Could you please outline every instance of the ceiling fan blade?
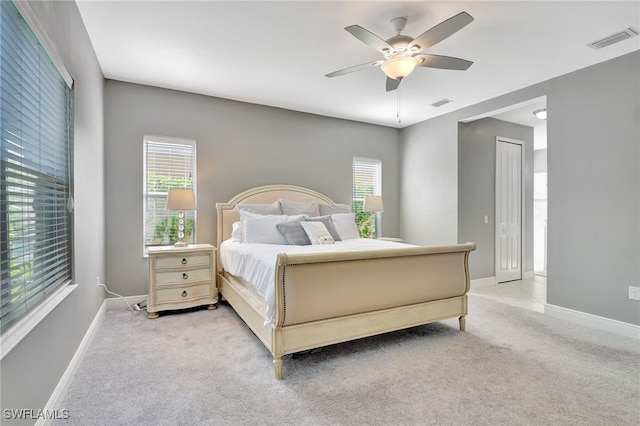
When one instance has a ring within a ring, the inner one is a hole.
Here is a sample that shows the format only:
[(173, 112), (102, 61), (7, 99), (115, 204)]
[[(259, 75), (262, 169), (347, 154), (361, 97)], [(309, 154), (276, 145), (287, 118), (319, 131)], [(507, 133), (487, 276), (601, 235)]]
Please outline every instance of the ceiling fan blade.
[(408, 49), (413, 49), (417, 52), (421, 52), (425, 50), (450, 36), (464, 27), (474, 20), (472, 16), (465, 12), (461, 12), (426, 31), (415, 39), (409, 44)]
[(467, 70), (474, 62), (458, 58), (445, 56), (426, 54), (414, 56), (420, 61), (418, 66), (425, 67), (442, 69), (455, 70)]
[(395, 90), (399, 87), (401, 80), (398, 80), (387, 77), (386, 82), (386, 90), (387, 92)]
[(364, 43), (376, 50), (380, 52), (387, 50), (391, 50), (392, 48), (387, 42), (376, 35), (358, 25), (352, 25), (344, 28), (347, 31)]
[(367, 68), (379, 66), (385, 61), (381, 60), (376, 61), (369, 62), (340, 70), (327, 74), (326, 73), (326, 77), (332, 77), (339, 76), (347, 74)]

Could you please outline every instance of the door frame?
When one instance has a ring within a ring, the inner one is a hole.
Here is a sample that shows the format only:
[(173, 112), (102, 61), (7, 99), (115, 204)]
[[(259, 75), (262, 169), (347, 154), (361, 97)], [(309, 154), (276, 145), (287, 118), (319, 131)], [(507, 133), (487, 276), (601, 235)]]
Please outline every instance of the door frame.
[(495, 215), (494, 238), (494, 258), (495, 256), (494, 268), (495, 282), (499, 283), (498, 278), (499, 262), (497, 237), (498, 227), (498, 209), (500, 208), (497, 195), (499, 190), (498, 173), (498, 145), (500, 142), (514, 144), (520, 146), (521, 153), (520, 158), (520, 247), (520, 281), (524, 276), (524, 260), (525, 238), (525, 176), (524, 171), (525, 163), (525, 142), (520, 140), (497, 136), (495, 146), (495, 156), (496, 160), (495, 165), (495, 190), (494, 194), (495, 204), (494, 217)]

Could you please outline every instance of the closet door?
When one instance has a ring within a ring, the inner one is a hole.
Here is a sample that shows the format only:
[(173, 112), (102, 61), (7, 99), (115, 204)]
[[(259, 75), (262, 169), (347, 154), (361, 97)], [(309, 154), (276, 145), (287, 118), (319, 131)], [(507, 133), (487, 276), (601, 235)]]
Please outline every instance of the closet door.
[(522, 175), (522, 162), (523, 142), (499, 137), (496, 141), (496, 217), (495, 257), (496, 261), (495, 274), (497, 283), (522, 279)]

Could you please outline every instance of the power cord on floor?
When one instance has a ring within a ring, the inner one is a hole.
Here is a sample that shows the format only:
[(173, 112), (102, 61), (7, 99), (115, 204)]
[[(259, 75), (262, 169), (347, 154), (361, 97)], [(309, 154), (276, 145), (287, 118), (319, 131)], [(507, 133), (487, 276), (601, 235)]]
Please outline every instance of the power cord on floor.
[(129, 303), (126, 297), (111, 291), (107, 287), (105, 283), (100, 283), (98, 277), (97, 282), (97, 287), (103, 287), (107, 293), (115, 296), (123, 300), (129, 310), (135, 315), (139, 315), (142, 310), (146, 310), (147, 303), (146, 299), (140, 302), (132, 304)]

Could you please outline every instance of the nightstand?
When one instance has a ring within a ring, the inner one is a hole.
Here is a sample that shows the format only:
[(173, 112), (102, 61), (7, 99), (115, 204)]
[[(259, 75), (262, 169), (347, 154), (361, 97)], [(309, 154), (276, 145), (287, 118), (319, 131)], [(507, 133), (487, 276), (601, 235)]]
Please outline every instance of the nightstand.
[(148, 318), (153, 319), (159, 316), (159, 311), (181, 309), (208, 304), (208, 309), (215, 309), (218, 298), (216, 283), (216, 258), (215, 253), (217, 249), (209, 244), (191, 244), (185, 247), (165, 246), (152, 246), (147, 248), (149, 260), (149, 294), (147, 304)]

